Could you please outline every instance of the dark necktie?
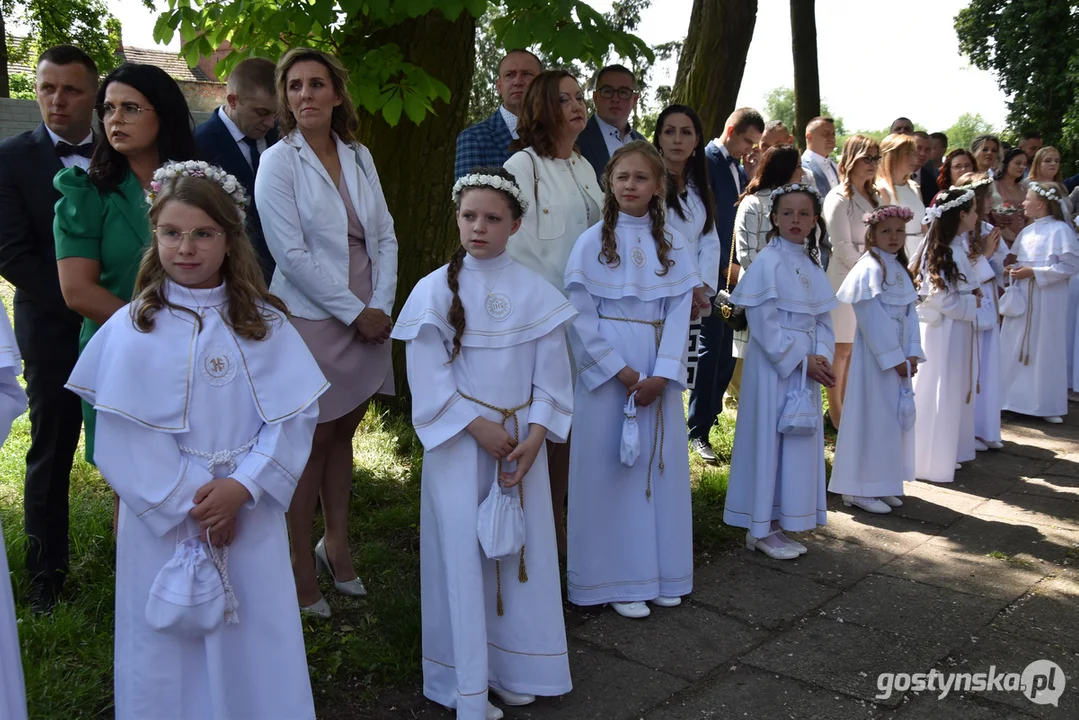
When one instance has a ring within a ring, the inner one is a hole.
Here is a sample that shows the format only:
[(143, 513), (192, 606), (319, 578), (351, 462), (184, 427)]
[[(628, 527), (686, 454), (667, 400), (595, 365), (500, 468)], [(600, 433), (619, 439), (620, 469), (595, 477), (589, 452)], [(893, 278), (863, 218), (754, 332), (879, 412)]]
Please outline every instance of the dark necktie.
[(62, 158), (73, 156), (80, 156), (86, 158), (91, 158), (93, 153), (93, 147), (92, 143), (87, 143), (79, 145), (73, 145), (60, 140), (55, 146), (55, 150), (57, 157)]
[(257, 174), (260, 154), (258, 147), (258, 141), (252, 138), (246, 136), (241, 140), (249, 147), (250, 153), (250, 163), (252, 168), (253, 174)]

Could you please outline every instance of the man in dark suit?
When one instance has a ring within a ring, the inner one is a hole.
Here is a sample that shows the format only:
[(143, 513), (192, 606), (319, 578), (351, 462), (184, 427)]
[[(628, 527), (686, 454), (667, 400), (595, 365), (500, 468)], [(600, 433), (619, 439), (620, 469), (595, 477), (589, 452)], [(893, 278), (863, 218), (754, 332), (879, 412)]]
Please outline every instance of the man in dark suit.
[(913, 179), (919, 186), (923, 205), (929, 207), (938, 191), (936, 175), (931, 158), (934, 141), (927, 132), (916, 130), (913, 134), (915, 141), (915, 157), (916, 169), (913, 175)]
[(578, 137), (577, 144), (582, 155), (593, 166), (598, 180), (602, 180), (607, 163), (616, 150), (629, 142), (646, 139), (630, 127), (629, 119), (637, 104), (639, 96), (635, 77), (631, 70), (621, 65), (610, 65), (601, 69), (594, 78), (593, 101), (595, 112), (589, 119), (584, 129)]
[[(721, 245), (721, 285), (725, 286), (729, 267), (732, 287), (738, 280), (739, 265), (730, 263), (736, 211), (736, 201), (748, 182), (739, 162), (761, 139), (766, 124), (759, 112), (750, 108), (739, 108), (727, 119), (722, 137), (715, 139), (706, 147), (705, 154), (716, 203), (715, 222)], [(690, 395), (688, 420), (690, 442), (693, 449), (705, 462), (716, 463), (716, 455), (709, 441), (709, 433), (722, 409), (723, 396), (734, 372), (735, 360), (732, 354), (733, 332), (716, 311), (702, 319), (696, 384)]]
[(454, 171), (455, 180), (467, 174), (475, 167), (501, 167), (510, 157), (509, 145), (517, 138), (517, 121), (526, 90), (532, 81), (543, 69), (539, 57), (526, 50), (511, 50), (500, 60), (496, 88), (502, 100), (502, 104), (497, 111), (485, 120), (467, 128), (458, 135)]
[(277, 108), (274, 80), (275, 64), (265, 58), (249, 58), (237, 64), (228, 78), (226, 103), (214, 111), (209, 119), (195, 130), (196, 147), (200, 158), (223, 169), (235, 177), (244, 187), (251, 202), (246, 215), (247, 232), (256, 251), (267, 285), (272, 278), (275, 263), (267, 247), (254, 198), (254, 183), (260, 155), (278, 139), (275, 124)]
[(0, 142), (0, 274), (15, 287), (14, 312), (16, 338), (23, 361), (31, 427), (31, 445), (26, 457), (24, 508), (27, 570), (31, 578), (29, 601), (36, 614), (51, 611), (68, 571), (69, 478), (82, 424), (80, 400), (64, 386), (78, 358), (79, 335), (82, 318), (67, 307), (59, 286), (53, 234), (54, 205), (61, 196), (53, 187), (53, 177), (65, 167), (88, 167), (94, 144), (91, 123), (98, 82), (97, 66), (85, 52), (72, 46), (57, 46), (43, 52), (37, 64), (35, 90), (43, 122), (35, 129)]

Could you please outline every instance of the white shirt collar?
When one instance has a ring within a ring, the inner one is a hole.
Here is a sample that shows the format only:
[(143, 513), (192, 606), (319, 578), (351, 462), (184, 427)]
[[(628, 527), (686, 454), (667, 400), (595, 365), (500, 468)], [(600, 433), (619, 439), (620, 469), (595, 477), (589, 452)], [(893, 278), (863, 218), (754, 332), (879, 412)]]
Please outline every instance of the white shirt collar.
[(605, 121), (597, 114), (595, 117), (603, 135), (606, 136), (611, 136), (622, 142), (630, 136), (630, 130), (627, 126), (624, 136), (621, 131)]
[(226, 112), (227, 106), (223, 104), (219, 109), (219, 116), (222, 122), (229, 131), (231, 135), (236, 142), (242, 142), (246, 135), (234, 122)]
[(829, 166), (830, 163), (828, 158), (819, 154), (814, 151), (807, 149), (806, 153), (807, 152), (810, 154), (811, 158), (823, 166)]
[(518, 118), (503, 105), (500, 105), (499, 110), (502, 118), (506, 124), (509, 130), (511, 135), (514, 139), (518, 139), (517, 127), (518, 123)]
[(729, 152), (723, 143), (718, 137), (712, 141), (717, 145), (719, 150), (725, 159), (730, 160), (731, 156)]
[[(54, 132), (46, 125), (45, 127), (54, 147), (60, 142), (67, 142)], [(92, 131), (80, 142), (74, 145), (78, 146), (89, 144), (93, 143), (93, 134)]]

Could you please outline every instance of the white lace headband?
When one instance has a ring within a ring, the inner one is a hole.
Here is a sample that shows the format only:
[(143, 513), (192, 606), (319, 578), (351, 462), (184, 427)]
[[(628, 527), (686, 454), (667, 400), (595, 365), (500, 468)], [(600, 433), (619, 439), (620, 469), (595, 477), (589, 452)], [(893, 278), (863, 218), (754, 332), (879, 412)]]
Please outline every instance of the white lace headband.
[(956, 190), (958, 189), (963, 190), (976, 190), (982, 187), (984, 187), (994, 182), (993, 170), (990, 170), (987, 177), (961, 186), (954, 185), (949, 189)]
[(455, 204), (459, 201), (460, 196), (465, 188), (474, 187), (486, 187), (507, 193), (519, 204), (522, 214), (527, 213), (529, 206), (517, 183), (497, 175), (470, 174), (461, 177), (455, 184), (452, 191), (452, 198)]
[(219, 167), (203, 161), (168, 162), (154, 172), (147, 197), (147, 202), (152, 205), (166, 183), (180, 177), (198, 177), (210, 180), (218, 184), (230, 197), (237, 207), (241, 222), (245, 220), (247, 200), (243, 187), (236, 178)]
[(1054, 185), (1049, 185), (1041, 183), (1032, 180), (1029, 184), (1028, 189), (1034, 192), (1043, 198), (1059, 203), (1061, 199), (1057, 189)]
[(775, 200), (782, 195), (794, 192), (807, 192), (813, 195), (818, 201), (822, 200), (821, 195), (815, 186), (807, 183), (791, 183), (777, 188), (772, 191), (771, 197), (774, 205)]
[(922, 221), (924, 225), (929, 225), (935, 220), (939, 219), (944, 213), (961, 206), (972, 200), (975, 194), (973, 189), (966, 189), (960, 196), (952, 200), (939, 205), (935, 204), (926, 210), (926, 213)]

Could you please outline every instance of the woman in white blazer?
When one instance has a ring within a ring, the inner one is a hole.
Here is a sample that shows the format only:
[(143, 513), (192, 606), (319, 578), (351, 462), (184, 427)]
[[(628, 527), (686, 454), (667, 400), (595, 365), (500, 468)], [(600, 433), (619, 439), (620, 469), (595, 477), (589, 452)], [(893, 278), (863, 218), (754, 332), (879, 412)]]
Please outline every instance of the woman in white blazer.
[[(282, 140), (262, 154), (254, 188), (268, 247), (277, 264), (270, 290), (287, 303), (293, 324), (304, 339), (332, 387), (319, 400), (320, 415), (308, 464), (300, 478), (288, 513), (297, 595), (302, 611), (328, 618), (330, 609), (318, 588), (317, 571), (328, 570), (339, 593), (355, 596), (366, 592), (354, 569), (349, 548), (348, 528), (352, 475), (352, 440), (372, 395), (394, 393), (389, 337), (397, 277), (397, 243), (393, 224), (369, 150), (353, 139), (357, 116), (347, 90), (347, 73), (336, 58), (313, 49), (295, 48), (280, 58), (276, 72)], [(311, 552), (311, 533), (317, 501), (321, 497), (326, 533)]]
[[(575, 144), (587, 121), (587, 112), (582, 91), (576, 79), (564, 70), (552, 70), (540, 73), (530, 84), (523, 101), (517, 128), (518, 140), (510, 147), (517, 151), (505, 162), (505, 168), (513, 174), (530, 205), (519, 230), (509, 239), (508, 252), (513, 259), (536, 272), (565, 294), (564, 275), (570, 253), (578, 237), (588, 228), (600, 221), (603, 196), (593, 168), (576, 149)], [(569, 443), (558, 444), (547, 442), (547, 448), (557, 544), (560, 554), (567, 552), (564, 513), (569, 471)]]

